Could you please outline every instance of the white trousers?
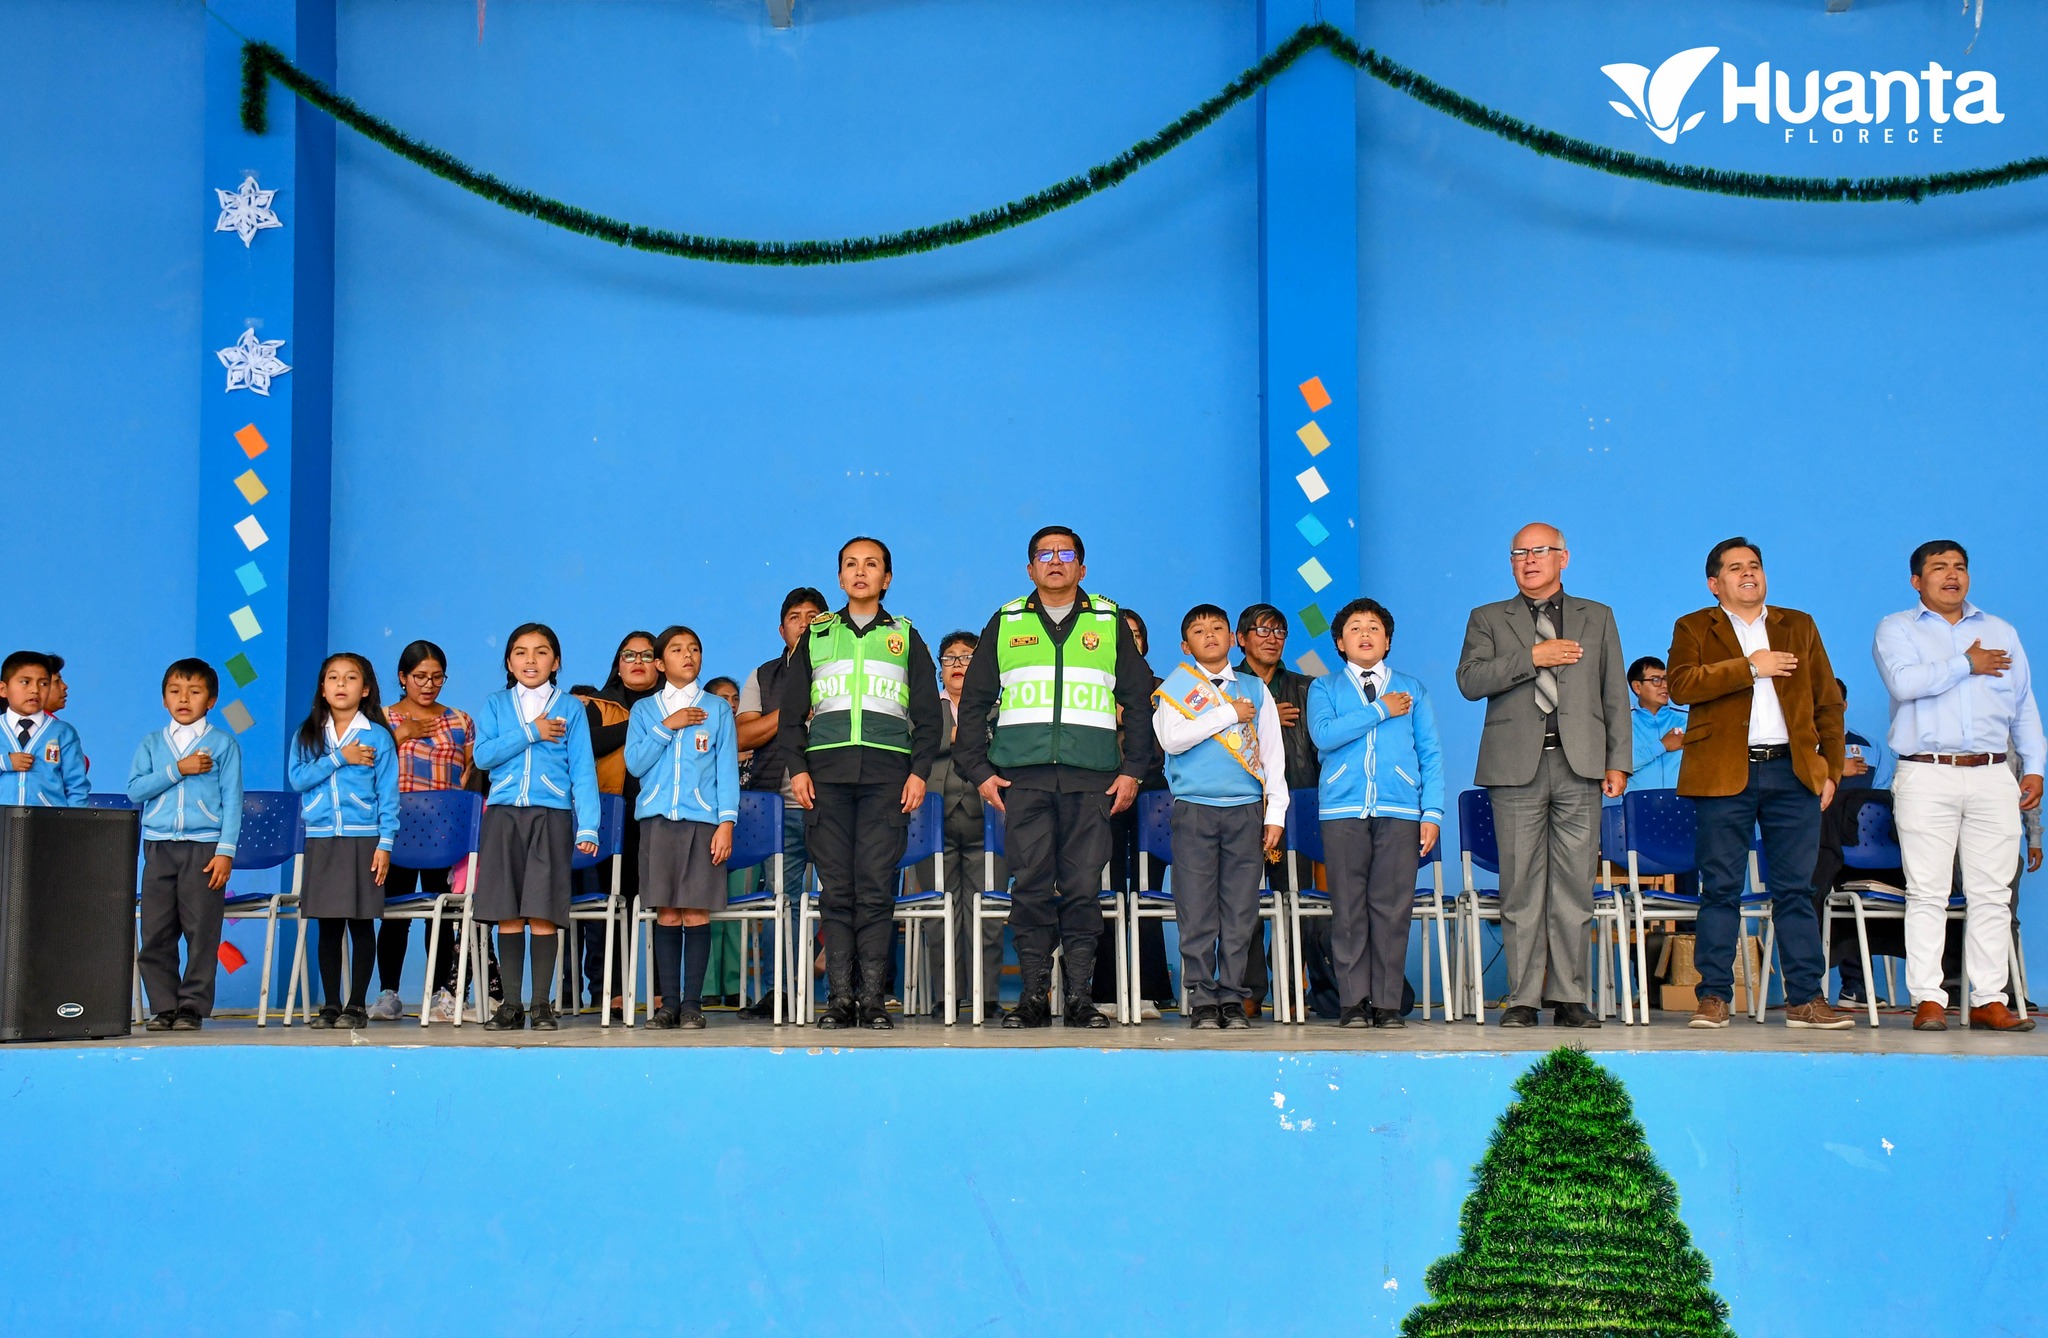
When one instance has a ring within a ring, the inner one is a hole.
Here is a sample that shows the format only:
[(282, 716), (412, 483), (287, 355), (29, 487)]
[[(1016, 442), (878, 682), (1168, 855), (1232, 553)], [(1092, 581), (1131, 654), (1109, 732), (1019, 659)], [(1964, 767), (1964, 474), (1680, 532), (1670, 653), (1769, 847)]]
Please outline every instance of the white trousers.
[(1972, 1008), (2005, 1000), (2011, 949), (2011, 886), (2020, 856), (2022, 833), (2018, 783), (2007, 766), (1996, 763), (1969, 768), (1900, 760), (1894, 778), (1895, 819), (1907, 889), (1904, 923), (1907, 985), (1914, 1005), (1929, 1001), (1948, 1007), (1942, 964), (1948, 905), (1959, 863), (1967, 903), (1963, 962)]

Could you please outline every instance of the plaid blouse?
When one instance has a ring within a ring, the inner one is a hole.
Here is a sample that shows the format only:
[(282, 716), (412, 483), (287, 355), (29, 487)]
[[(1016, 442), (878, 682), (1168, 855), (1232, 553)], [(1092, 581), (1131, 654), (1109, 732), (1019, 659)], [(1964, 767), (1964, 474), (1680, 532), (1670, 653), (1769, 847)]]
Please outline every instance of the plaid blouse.
[[(428, 735), (403, 742), (398, 749), (398, 780), (400, 793), (455, 789), (462, 785), (465, 753), (475, 738), (475, 723), (466, 713), (449, 707), (433, 724)], [(395, 724), (396, 708), (386, 708), (387, 719)], [(410, 719), (417, 708), (411, 708), (406, 713)]]

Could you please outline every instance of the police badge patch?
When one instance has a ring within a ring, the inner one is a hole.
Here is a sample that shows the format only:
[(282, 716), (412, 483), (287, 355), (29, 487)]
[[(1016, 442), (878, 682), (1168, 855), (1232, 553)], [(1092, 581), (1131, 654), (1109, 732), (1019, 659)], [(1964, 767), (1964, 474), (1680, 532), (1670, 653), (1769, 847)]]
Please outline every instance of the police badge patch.
[(1086, 632), (1081, 639), (1084, 650), (1092, 652), (1099, 648), (1101, 638), (1096, 632)]
[(904, 652), (905, 642), (901, 634), (891, 634), (887, 637), (886, 644), (888, 653), (893, 656), (900, 655)]

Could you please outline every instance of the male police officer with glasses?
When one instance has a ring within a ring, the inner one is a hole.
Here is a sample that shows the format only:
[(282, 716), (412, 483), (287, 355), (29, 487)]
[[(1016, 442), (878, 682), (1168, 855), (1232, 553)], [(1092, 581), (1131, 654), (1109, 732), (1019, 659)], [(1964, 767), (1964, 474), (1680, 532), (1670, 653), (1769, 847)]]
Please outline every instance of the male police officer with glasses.
[[(1152, 675), (1115, 603), (1083, 591), (1085, 546), (1070, 527), (1047, 526), (1027, 544), (1027, 573), (1034, 591), (1000, 608), (982, 633), (962, 689), (954, 765), (1006, 819), (1005, 848), (1014, 878), (1011, 924), (1022, 977), (1022, 998), (1002, 1022), (1005, 1028), (1044, 1027), (1052, 1021), (1048, 995), (1053, 951), (1063, 946), (1067, 1025), (1102, 1029), (1110, 1024), (1091, 999), (1097, 941), (1103, 926), (1099, 898), (1111, 846), (1110, 816), (1132, 806), (1156, 745), (1148, 727)], [(1120, 712), (1139, 724), (1119, 737)]]

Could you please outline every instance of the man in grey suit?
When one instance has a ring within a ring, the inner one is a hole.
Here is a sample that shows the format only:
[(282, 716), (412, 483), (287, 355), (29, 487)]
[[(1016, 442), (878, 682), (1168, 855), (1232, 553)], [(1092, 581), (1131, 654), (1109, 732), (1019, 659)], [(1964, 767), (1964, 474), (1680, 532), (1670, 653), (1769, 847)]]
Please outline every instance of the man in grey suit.
[(1499, 851), (1503, 940), (1509, 985), (1501, 1026), (1536, 1026), (1539, 1006), (1550, 1006), (1557, 1026), (1598, 1027), (1598, 1017), (1586, 1005), (1601, 796), (1619, 797), (1632, 765), (1632, 729), (1624, 660), (1614, 617), (1606, 605), (1565, 594), (1561, 577), (1570, 557), (1561, 533), (1550, 525), (1530, 524), (1516, 534), (1509, 553), (1518, 595), (1472, 610), (1456, 675), (1465, 698), (1488, 701), (1475, 782), (1489, 790)]

